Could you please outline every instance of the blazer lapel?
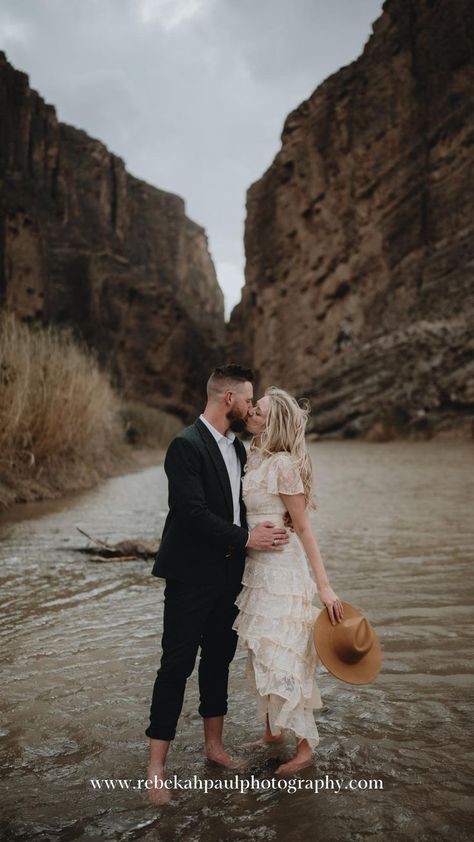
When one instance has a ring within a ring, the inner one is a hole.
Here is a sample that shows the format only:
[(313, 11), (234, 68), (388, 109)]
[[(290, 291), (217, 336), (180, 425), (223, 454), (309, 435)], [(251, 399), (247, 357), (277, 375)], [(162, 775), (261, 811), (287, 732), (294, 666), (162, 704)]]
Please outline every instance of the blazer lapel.
[(245, 448), (237, 437), (234, 439), (234, 444), (241, 467), (241, 477), (244, 473), (244, 469), (246, 462), (246, 452)]
[(233, 517), (233, 503), (232, 492), (227, 468), (217, 443), (212, 434), (199, 418), (195, 420), (195, 424), (206, 446), (219, 478), (230, 515)]
[[(244, 470), (247, 459), (247, 452), (245, 447), (241, 441), (236, 437), (234, 444), (240, 461), (241, 469), (241, 478), (244, 474)], [(246, 518), (246, 507), (243, 498), (242, 480), (240, 486), (239, 498), (240, 504), (240, 509), (241, 525), (246, 527), (247, 523)]]

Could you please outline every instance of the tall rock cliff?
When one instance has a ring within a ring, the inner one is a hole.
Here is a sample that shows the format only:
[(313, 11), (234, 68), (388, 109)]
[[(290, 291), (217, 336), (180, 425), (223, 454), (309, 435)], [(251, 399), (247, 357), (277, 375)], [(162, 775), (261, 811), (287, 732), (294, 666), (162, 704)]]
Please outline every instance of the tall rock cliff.
[(439, 430), (459, 425), (469, 434), (474, 413), (473, 320), (474, 192), (474, 4), (469, 0), (387, 0), (361, 56), (326, 80), (284, 123), (281, 150), (263, 177), (248, 191), (246, 230), (246, 281), (241, 302), (231, 315), (230, 347), (257, 370), (260, 388), (274, 383), (311, 399), (313, 428), (321, 435), (346, 436), (370, 433), (383, 415), (398, 417), (402, 428)]
[(224, 304), (203, 229), (186, 217), (183, 199), (142, 182), (127, 173), (123, 161), (86, 133), (57, 121), (55, 109), (30, 88), (27, 75), (15, 70), (0, 52), (0, 97), (1, 109), (0, 152), (0, 302), (25, 319), (73, 326), (76, 332), (98, 351), (101, 362), (111, 370), (114, 382), (125, 395), (175, 412), (187, 419), (202, 405), (203, 384), (210, 367), (221, 362), (225, 338)]

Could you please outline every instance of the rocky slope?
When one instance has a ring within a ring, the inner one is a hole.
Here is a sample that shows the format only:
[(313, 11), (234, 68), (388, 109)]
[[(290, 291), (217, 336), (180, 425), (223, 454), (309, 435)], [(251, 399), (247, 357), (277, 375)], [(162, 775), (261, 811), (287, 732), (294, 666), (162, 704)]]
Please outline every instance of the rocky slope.
[(403, 429), (439, 430), (459, 426), (470, 436), (474, 414), (473, 320), (474, 194), (474, 7), (470, 0), (387, 0), (361, 56), (326, 80), (284, 123), (281, 149), (267, 172), (248, 191), (246, 231), (246, 281), (241, 302), (231, 315), (230, 347), (258, 371), (260, 388), (275, 383), (312, 399), (313, 428), (322, 435), (375, 435), (382, 418)]
[(0, 137), (0, 302), (26, 319), (72, 325), (77, 334), (98, 350), (100, 361), (111, 370), (114, 384), (129, 398), (138, 399), (190, 418), (202, 405), (203, 382), (210, 368), (222, 360), (225, 335), (223, 295), (218, 285), (204, 230), (186, 217), (183, 199), (142, 182), (128, 173), (122, 160), (109, 152), (105, 146), (82, 131), (59, 122), (54, 109), (29, 87), (28, 77), (11, 66), (2, 52), (0, 56), (0, 99), (2, 118)]

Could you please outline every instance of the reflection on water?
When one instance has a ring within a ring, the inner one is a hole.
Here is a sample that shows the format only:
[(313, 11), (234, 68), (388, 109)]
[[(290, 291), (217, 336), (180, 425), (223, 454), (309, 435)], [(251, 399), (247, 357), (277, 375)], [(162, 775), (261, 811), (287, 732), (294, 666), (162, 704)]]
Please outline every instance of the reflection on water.
[[(474, 546), (472, 445), (465, 442), (421, 442), (372, 444), (350, 441), (312, 444), (319, 509), (313, 520), (331, 581), (339, 596), (360, 608), (374, 625), (382, 643), (383, 670), (372, 685), (355, 687), (336, 680), (322, 668), (318, 681), (324, 706), (316, 715), (321, 738), (315, 769), (301, 778), (382, 779), (384, 790), (329, 792), (269, 790), (249, 793), (180, 791), (163, 811), (145, 806), (140, 792), (93, 792), (91, 778), (136, 779), (145, 777), (148, 709), (160, 649), (163, 583), (150, 575), (151, 561), (94, 563), (72, 549), (87, 543), (74, 526), (109, 541), (160, 534), (166, 512), (166, 479), (161, 467), (110, 480), (96, 490), (78, 495), (65, 502), (24, 508), (27, 520), (9, 512), (0, 522), (2, 696), (1, 700), (4, 779), (2, 784), (3, 838), (14, 840), (172, 840), (179, 834), (185, 840), (326, 840), (468, 840), (470, 802), (468, 733), (472, 717), (471, 637), (472, 593), (469, 576)], [(169, 756), (169, 772), (183, 778), (227, 779), (235, 774), (221, 771), (203, 761), (196, 673), (189, 682), (179, 730)], [(245, 655), (239, 649), (231, 669), (230, 704), (226, 725), (227, 745), (237, 751), (241, 742), (261, 735), (244, 675)], [(258, 750), (243, 776), (268, 780), (280, 759), (289, 755), (289, 747)]]

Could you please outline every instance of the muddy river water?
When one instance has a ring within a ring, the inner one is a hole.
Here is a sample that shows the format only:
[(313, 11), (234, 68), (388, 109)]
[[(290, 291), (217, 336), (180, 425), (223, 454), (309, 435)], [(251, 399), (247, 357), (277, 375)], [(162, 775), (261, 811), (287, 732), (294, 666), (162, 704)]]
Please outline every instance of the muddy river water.
[[(166, 478), (161, 466), (109, 480), (96, 489), (58, 502), (17, 507), (0, 518), (1, 634), (1, 735), (3, 748), (0, 837), (4, 840), (182, 840), (214, 842), (326, 840), (467, 840), (472, 819), (472, 568), (474, 552), (474, 449), (472, 443), (456, 441), (368, 443), (331, 441), (311, 444), (319, 508), (312, 518), (331, 583), (338, 595), (362, 610), (378, 632), (382, 647), (382, 671), (372, 685), (356, 686), (337, 680), (322, 667), (317, 675), (324, 707), (315, 713), (321, 739), (314, 768), (295, 777), (313, 788), (277, 789), (271, 774), (292, 747), (243, 751), (249, 762), (236, 781), (234, 772), (221, 771), (203, 759), (196, 672), (189, 681), (177, 737), (170, 750), (168, 774), (193, 782), (193, 789), (177, 789), (166, 808), (149, 807), (139, 789), (95, 789), (92, 780), (136, 781), (145, 777), (149, 702), (160, 651), (163, 581), (150, 576), (151, 561), (95, 563), (74, 549), (88, 544), (75, 526), (108, 541), (160, 535), (167, 508)], [(261, 736), (254, 703), (245, 679), (245, 654), (239, 648), (231, 668), (229, 713), (226, 719), (226, 743), (236, 753), (244, 742)], [(207, 792), (195, 788), (206, 780), (215, 787)]]

